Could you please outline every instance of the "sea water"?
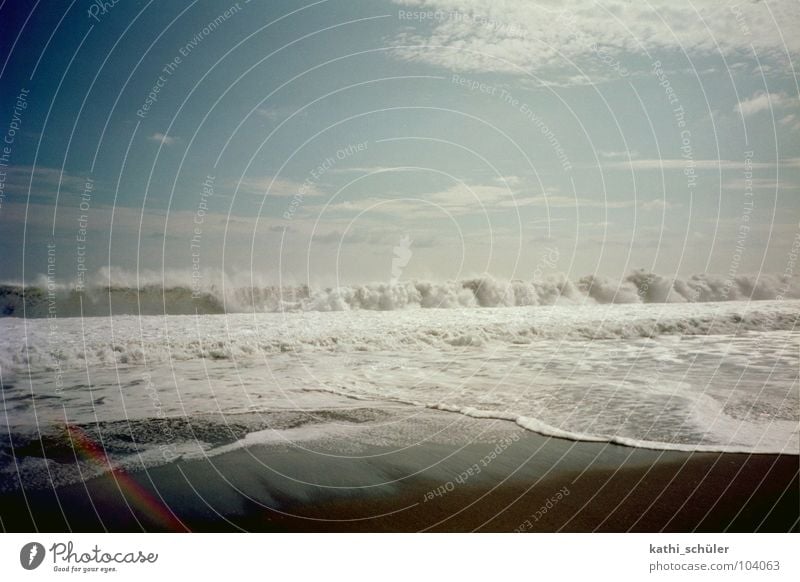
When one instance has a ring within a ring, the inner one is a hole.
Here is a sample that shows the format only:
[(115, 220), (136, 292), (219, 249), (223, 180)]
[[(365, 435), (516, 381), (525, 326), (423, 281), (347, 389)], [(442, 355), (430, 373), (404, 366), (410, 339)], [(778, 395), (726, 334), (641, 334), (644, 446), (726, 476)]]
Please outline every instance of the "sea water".
[[(502, 419), (547, 436), (670, 450), (800, 454), (800, 333), (796, 329), (800, 312), (800, 300), (683, 303), (548, 305), (489, 308), (457, 306), (441, 309), (350, 310), (40, 319), (6, 318), (0, 320), (0, 357), (3, 411), (0, 415), (0, 489), (14, 488), (21, 478), (29, 484), (75, 479), (74, 465), (83, 463), (82, 478), (114, 466), (147, 467), (181, 457), (212, 456), (239, 446), (262, 443), (291, 445), (325, 437), (346, 446), (377, 426), (388, 436), (395, 425), (420, 409), (438, 409), (493, 422)], [(74, 434), (64, 427), (75, 427), (94, 444), (94, 458), (76, 449)], [(401, 435), (404, 442), (425, 441), (431, 429), (421, 423), (418, 433)]]

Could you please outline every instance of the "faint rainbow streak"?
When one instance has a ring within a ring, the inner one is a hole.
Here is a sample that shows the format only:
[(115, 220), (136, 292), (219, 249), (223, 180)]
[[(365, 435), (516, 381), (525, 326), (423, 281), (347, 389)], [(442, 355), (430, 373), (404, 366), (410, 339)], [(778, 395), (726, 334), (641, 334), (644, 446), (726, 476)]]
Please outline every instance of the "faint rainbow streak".
[(185, 525), (178, 520), (162, 501), (149, 492), (127, 473), (112, 467), (102, 447), (96, 442), (82, 429), (75, 425), (66, 425), (66, 430), (75, 450), (85, 459), (98, 465), (105, 470), (109, 470), (119, 484), (127, 499), (131, 501), (135, 507), (156, 521), (170, 531), (188, 531)]

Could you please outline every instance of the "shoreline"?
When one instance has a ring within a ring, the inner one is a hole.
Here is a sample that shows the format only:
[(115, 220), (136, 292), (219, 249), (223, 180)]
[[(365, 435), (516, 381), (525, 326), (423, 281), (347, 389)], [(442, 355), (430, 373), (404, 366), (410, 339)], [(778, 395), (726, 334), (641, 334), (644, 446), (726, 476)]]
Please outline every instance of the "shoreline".
[(389, 427), (393, 434), (423, 424), (458, 434), (452, 437), (386, 447), (364, 437), (347, 451), (332, 442), (306, 441), (292, 445), (255, 444), (203, 459), (182, 460), (140, 471), (117, 471), (52, 490), (16, 491), (0, 494), (0, 520), (5, 531), (252, 531), (309, 532), (516, 531), (769, 532), (798, 531), (800, 456), (788, 455), (662, 451), (604, 443), (578, 442), (544, 436), (522, 429), (511, 421), (483, 420), (426, 409)]

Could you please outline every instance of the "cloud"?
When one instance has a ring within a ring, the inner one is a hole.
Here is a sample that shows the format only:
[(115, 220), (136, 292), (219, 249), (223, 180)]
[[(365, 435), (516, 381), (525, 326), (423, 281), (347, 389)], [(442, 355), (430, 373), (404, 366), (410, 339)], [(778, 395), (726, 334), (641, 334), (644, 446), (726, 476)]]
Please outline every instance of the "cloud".
[(481, 213), (500, 206), (515, 195), (509, 188), (492, 185), (468, 185), (460, 184), (441, 191), (406, 197), (393, 198), (376, 196), (359, 199), (336, 202), (325, 207), (324, 212), (335, 211), (354, 213), (366, 212), (393, 215), (412, 215), (418, 218), (443, 218), (446, 214), (459, 215)]
[(663, 211), (676, 209), (682, 207), (682, 204), (678, 204), (669, 202), (663, 199), (655, 199), (650, 201), (646, 201), (639, 204), (639, 208), (644, 211)]
[(327, 206), (324, 210), (320, 206), (313, 209), (322, 212), (334, 212), (382, 214), (390, 216), (404, 215), (419, 218), (442, 218), (447, 215), (458, 216), (513, 211), (527, 207), (556, 208), (621, 208), (633, 206), (633, 201), (628, 201), (595, 199), (528, 191), (515, 191), (508, 188), (487, 184), (474, 184), (470, 185), (456, 185), (440, 191), (418, 195), (413, 198), (388, 198), (370, 197), (352, 201), (342, 201)]
[(296, 232), (296, 229), (291, 226), (283, 224), (276, 224), (268, 227), (267, 230), (269, 232), (280, 233), (280, 234)]
[(762, 111), (792, 106), (798, 104), (798, 100), (783, 93), (769, 93), (759, 92), (752, 97), (741, 102), (735, 107), (735, 111), (746, 117), (754, 115)]
[[(700, 170), (710, 170), (745, 169), (745, 161), (704, 159), (694, 160), (679, 159), (643, 159), (620, 162), (614, 162), (601, 164), (603, 169), (636, 170), (683, 170), (690, 166)], [(779, 166), (786, 168), (795, 168), (800, 167), (800, 158), (787, 158), (772, 162), (754, 162), (749, 166), (755, 169), (770, 169)]]
[[(336, 230), (332, 230), (324, 233), (314, 233), (313, 238), (315, 242), (326, 244), (331, 243), (335, 243), (342, 244), (344, 241), (344, 236), (342, 232)], [(350, 242), (357, 242), (355, 236), (350, 236)]]
[(633, 201), (606, 200), (600, 198), (594, 199), (560, 195), (539, 195), (532, 197), (518, 197), (514, 200), (503, 201), (496, 204), (496, 207), (501, 208), (539, 207), (546, 208), (604, 208), (608, 209), (617, 208), (624, 208), (633, 206)]
[[(393, 199), (389, 198), (370, 197), (354, 200), (337, 201), (331, 204), (308, 207), (309, 211), (322, 214), (333, 213), (344, 213), (348, 215), (365, 213), (365, 215), (410, 216), (418, 219), (423, 218), (442, 218), (442, 211), (429, 205), (424, 202), (424, 197), (419, 196), (412, 199), (406, 198)], [(326, 222), (331, 221), (326, 215)]]
[(392, 166), (358, 166), (336, 167), (328, 171), (333, 174), (346, 174), (350, 173), (365, 174), (373, 174), (389, 172), (414, 171), (418, 170), (418, 168), (412, 168), (401, 166), (394, 167)]
[(509, 175), (505, 176), (499, 176), (494, 178), (493, 181), (498, 184), (503, 185), (510, 187), (517, 187), (521, 185), (523, 181), (521, 177), (516, 175)]
[[(359, 245), (364, 244), (372, 246), (394, 246), (402, 235), (408, 235), (405, 231), (393, 228), (379, 227), (381, 228), (349, 228), (346, 232), (336, 229), (314, 232), (311, 236), (314, 243), (342, 245)], [(419, 235), (415, 234), (412, 238), (414, 248), (436, 248), (441, 233), (435, 232), (429, 234)]]
[(800, 130), (800, 121), (795, 114), (789, 114), (782, 118), (779, 122), (781, 126), (788, 127), (794, 131)]
[[(76, 204), (59, 206), (55, 227), (56, 235), (66, 236), (66, 240), (74, 242), (76, 226), (80, 215), (88, 215), (89, 219), (86, 223), (87, 231), (98, 236), (98, 240), (107, 239), (112, 219), (114, 236), (125, 234), (146, 237), (167, 237), (166, 221), (169, 217), (169, 235), (191, 237), (194, 232), (195, 211), (171, 211), (168, 216), (163, 210), (134, 208), (122, 206), (100, 205), (93, 205), (89, 211), (81, 210)], [(39, 228), (49, 232), (53, 227), (53, 207), (49, 204), (26, 204), (17, 203), (4, 205), (5, 218), (21, 223), (25, 222), (28, 228), (34, 229)], [(217, 213), (209, 213), (204, 216), (204, 234), (216, 231), (222, 232), (231, 219), (227, 214)], [(242, 219), (251, 227), (256, 223), (254, 218)]]
[(276, 108), (258, 108), (255, 113), (259, 116), (273, 122), (278, 120), (284, 117), (283, 113), (282, 113)]
[(636, 150), (624, 151), (612, 151), (598, 150), (599, 157), (607, 159), (620, 159), (637, 158), (639, 154)]
[(394, 40), (396, 56), (405, 60), (423, 62), (463, 71), (484, 71), (538, 74), (543, 68), (561, 69), (563, 77), (585, 78), (587, 71), (619, 77), (628, 70), (616, 60), (619, 55), (665, 52), (708, 55), (721, 54), (735, 60), (756, 51), (763, 62), (769, 59), (779, 60), (800, 53), (800, 36), (794, 33), (800, 26), (800, 9), (795, 0), (775, 0), (768, 2), (693, 2), (689, 0), (652, 0), (648, 2), (575, 0), (565, 10), (560, 3), (544, 0), (526, 2), (471, 0), (395, 0), (407, 15), (422, 11), (435, 11), (436, 18), (419, 21), (398, 12), (398, 18), (406, 27)]
[(742, 192), (748, 189), (757, 190), (769, 190), (774, 191), (781, 190), (796, 189), (797, 185), (791, 182), (785, 180), (779, 181), (774, 178), (753, 178), (749, 179), (739, 178), (723, 183), (723, 190), (741, 191)]
[[(7, 195), (18, 196), (27, 196), (30, 185), (31, 199), (49, 199), (55, 196), (57, 192), (66, 193), (81, 193), (86, 187), (89, 176), (75, 175), (57, 168), (42, 166), (10, 166), (2, 170), (6, 173), (2, 189)], [(93, 181), (92, 188), (96, 189), (98, 181)]]
[(238, 190), (239, 194), (249, 194), (261, 196), (267, 195), (274, 197), (290, 198), (297, 196), (304, 198), (325, 196), (325, 192), (321, 191), (314, 183), (303, 183), (288, 179), (277, 178), (273, 176), (249, 176), (239, 180), (233, 179), (223, 181), (222, 187), (231, 191)]
[(481, 208), (487, 206), (493, 206), (506, 201), (513, 201), (513, 192), (506, 187), (490, 185), (456, 185), (450, 188), (428, 195), (427, 199), (436, 204), (452, 210)]
[(168, 136), (160, 132), (156, 132), (149, 137), (148, 140), (158, 143), (162, 144), (165, 146), (170, 146), (174, 145), (178, 143), (179, 139), (175, 137)]
[(256, 115), (265, 119), (272, 123), (278, 122), (293, 116), (296, 118), (301, 118), (306, 117), (307, 111), (305, 110), (299, 111), (295, 109), (287, 107), (263, 107), (255, 110)]

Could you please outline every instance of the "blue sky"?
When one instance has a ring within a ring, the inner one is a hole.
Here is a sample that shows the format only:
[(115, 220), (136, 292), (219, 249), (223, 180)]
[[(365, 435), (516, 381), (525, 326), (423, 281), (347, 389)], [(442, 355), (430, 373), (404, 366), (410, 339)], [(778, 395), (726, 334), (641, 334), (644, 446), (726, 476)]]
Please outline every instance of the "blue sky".
[(406, 248), (401, 278), (456, 279), (486, 273), (502, 279), (530, 279), (549, 249), (558, 249), (558, 261), (545, 267), (576, 279), (591, 272), (618, 278), (640, 266), (663, 274), (783, 272), (800, 225), (800, 106), (794, 62), (800, 49), (800, 6), (795, 2), (640, 2), (578, 0), (565, 10), (558, 2), (401, 1), (142, 2), (27, 2), (6, 0), (0, 8), (1, 80), (0, 132), (7, 146), (0, 199), (0, 280), (31, 281), (48, 270), (48, 256), (61, 282), (114, 273), (148, 272), (181, 278), (197, 270), (267, 282), (327, 284), (390, 280), (399, 244)]

